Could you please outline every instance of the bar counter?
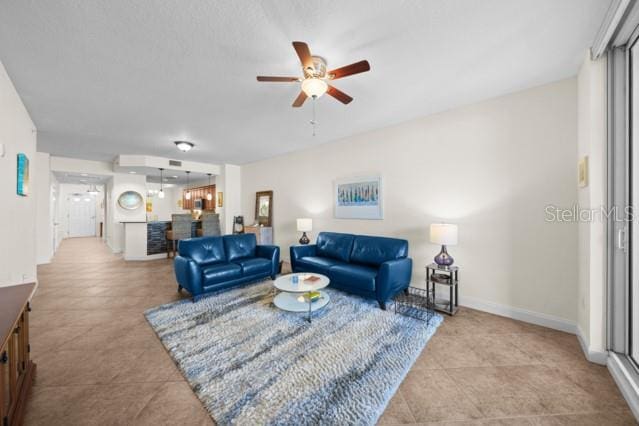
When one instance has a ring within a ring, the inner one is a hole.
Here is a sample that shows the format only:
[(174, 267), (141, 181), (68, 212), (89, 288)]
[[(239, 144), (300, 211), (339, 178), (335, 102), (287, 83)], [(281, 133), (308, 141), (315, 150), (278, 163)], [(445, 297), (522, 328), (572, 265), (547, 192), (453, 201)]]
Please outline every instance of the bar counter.
[[(166, 231), (171, 229), (172, 222), (170, 221), (151, 221), (147, 222), (147, 255), (154, 255), (156, 254), (167, 253), (167, 246)], [(197, 231), (201, 226), (201, 220), (192, 220), (191, 237), (197, 237)]]

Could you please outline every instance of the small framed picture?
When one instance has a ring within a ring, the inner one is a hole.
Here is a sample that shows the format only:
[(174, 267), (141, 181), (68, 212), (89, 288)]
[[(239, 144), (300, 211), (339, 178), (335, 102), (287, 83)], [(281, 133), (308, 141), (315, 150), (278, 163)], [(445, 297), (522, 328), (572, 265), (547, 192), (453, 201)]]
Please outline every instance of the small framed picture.
[(19, 153), (17, 156), (17, 187), (16, 191), (17, 195), (22, 196), (28, 196), (29, 192), (29, 160), (27, 156), (23, 153)]
[(578, 185), (580, 188), (584, 188), (588, 186), (588, 156), (584, 156), (579, 160), (578, 167)]

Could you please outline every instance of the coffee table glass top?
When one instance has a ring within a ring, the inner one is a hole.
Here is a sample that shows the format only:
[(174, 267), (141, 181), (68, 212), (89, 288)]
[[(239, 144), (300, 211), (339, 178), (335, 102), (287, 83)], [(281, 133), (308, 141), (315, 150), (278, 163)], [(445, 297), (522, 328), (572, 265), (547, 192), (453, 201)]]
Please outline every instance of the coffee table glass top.
[[(315, 273), (295, 273), (278, 277), (274, 282), (274, 286), (281, 291), (292, 293), (305, 293), (319, 290), (328, 286), (330, 282), (329, 278), (323, 275)], [(305, 281), (304, 279), (311, 276), (317, 277), (320, 279), (313, 281)], [(298, 279), (297, 283), (293, 282), (295, 275)]]

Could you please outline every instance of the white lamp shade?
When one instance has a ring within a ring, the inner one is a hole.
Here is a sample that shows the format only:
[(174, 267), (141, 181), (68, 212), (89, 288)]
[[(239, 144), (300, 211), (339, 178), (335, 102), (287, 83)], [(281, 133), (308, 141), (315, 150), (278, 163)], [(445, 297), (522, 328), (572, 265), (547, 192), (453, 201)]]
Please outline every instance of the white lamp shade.
[(451, 224), (430, 224), (430, 241), (435, 244), (444, 245), (456, 245), (458, 242), (458, 229), (457, 225)]
[(307, 232), (312, 230), (312, 219), (310, 218), (301, 218), (297, 219), (297, 230), (301, 232)]

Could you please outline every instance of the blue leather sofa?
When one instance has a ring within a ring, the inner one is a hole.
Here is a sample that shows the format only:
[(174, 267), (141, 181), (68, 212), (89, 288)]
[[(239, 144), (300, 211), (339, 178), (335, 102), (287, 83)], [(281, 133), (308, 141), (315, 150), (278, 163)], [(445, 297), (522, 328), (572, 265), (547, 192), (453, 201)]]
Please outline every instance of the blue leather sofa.
[(183, 288), (189, 291), (195, 302), (202, 294), (236, 286), (241, 284), (260, 280), (269, 277), (275, 279), (279, 266), (280, 251), (278, 246), (262, 245), (256, 245), (256, 238), (254, 234), (231, 235), (193, 238), (179, 241), (178, 248), (178, 255), (174, 260), (174, 268), (179, 291)]
[(399, 292), (407, 289), (410, 283), (412, 271), (412, 259), (408, 257), (408, 241), (401, 239), (326, 232), (320, 232), (316, 244), (293, 246), (289, 249), (293, 272), (315, 272), (329, 277), (331, 287), (377, 300), (382, 309), (386, 309), (386, 302)]

